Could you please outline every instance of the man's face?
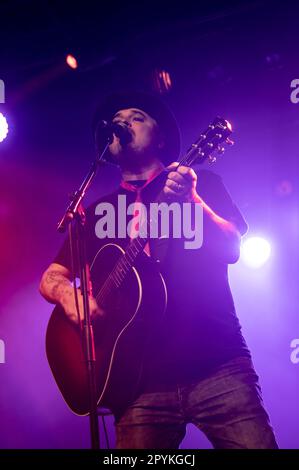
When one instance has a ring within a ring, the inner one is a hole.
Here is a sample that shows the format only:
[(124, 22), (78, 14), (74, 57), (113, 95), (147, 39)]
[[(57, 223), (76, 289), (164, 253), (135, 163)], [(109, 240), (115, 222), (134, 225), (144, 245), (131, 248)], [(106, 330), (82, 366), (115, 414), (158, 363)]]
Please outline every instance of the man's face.
[(120, 164), (123, 157), (130, 160), (130, 163), (141, 163), (145, 163), (146, 160), (157, 156), (159, 146), (163, 145), (161, 139), (159, 139), (159, 134), (157, 122), (143, 110), (135, 108), (121, 109), (113, 116), (113, 122), (121, 122), (127, 125), (132, 137), (131, 141), (128, 144), (122, 145), (118, 137), (114, 136), (113, 141), (109, 147), (110, 153), (119, 160)]

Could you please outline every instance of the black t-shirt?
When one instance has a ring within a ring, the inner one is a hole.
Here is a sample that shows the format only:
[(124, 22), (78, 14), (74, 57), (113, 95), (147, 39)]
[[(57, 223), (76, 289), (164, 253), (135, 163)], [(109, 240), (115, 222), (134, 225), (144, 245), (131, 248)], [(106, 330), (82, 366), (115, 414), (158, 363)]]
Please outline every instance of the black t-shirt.
[[(147, 390), (154, 389), (160, 385), (181, 381), (187, 381), (202, 377), (211, 372), (213, 368), (235, 357), (243, 355), (251, 356), (242, 335), (228, 281), (228, 265), (216, 256), (211, 244), (205, 242), (210, 237), (210, 224), (204, 219), (203, 245), (197, 249), (184, 249), (182, 239), (150, 240), (151, 257), (160, 259), (159, 267), (166, 283), (168, 295), (168, 306), (163, 322), (157, 326), (152, 342), (147, 347), (144, 370), (144, 382)], [(199, 170), (198, 175), (197, 192), (211, 209), (219, 216), (234, 223), (242, 236), (247, 230), (247, 225), (239, 210), (232, 200), (223, 183), (221, 177), (208, 170)], [(86, 243), (87, 259), (90, 264), (101, 246), (107, 243), (107, 239), (100, 239), (96, 236), (95, 226), (100, 216), (95, 216), (95, 208), (101, 202), (108, 202), (117, 207), (118, 194), (126, 194), (128, 204), (135, 202), (136, 192), (120, 187), (117, 191), (98, 200), (86, 210)], [(146, 204), (154, 201), (154, 195), (160, 184), (158, 177), (141, 191), (142, 201)], [(69, 242), (67, 238), (54, 261), (71, 269)], [(130, 239), (122, 239), (113, 240), (125, 247)], [(144, 181), (133, 183), (137, 187), (142, 185)]]

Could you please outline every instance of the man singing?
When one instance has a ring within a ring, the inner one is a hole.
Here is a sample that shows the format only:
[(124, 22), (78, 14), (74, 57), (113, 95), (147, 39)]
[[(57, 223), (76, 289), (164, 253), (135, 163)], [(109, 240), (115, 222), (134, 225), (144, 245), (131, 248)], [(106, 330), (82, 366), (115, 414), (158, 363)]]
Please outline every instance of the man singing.
[[(140, 448), (163, 449), (178, 448), (184, 437), (187, 423), (193, 423), (205, 434), (215, 448), (277, 448), (276, 441), (262, 402), (260, 386), (236, 314), (228, 280), (228, 265), (238, 262), (241, 236), (247, 232), (247, 224), (225, 188), (220, 177), (213, 172), (203, 169), (197, 171), (184, 165), (178, 166), (180, 135), (176, 121), (167, 106), (157, 97), (137, 92), (110, 96), (97, 111), (95, 125), (102, 119), (126, 126), (130, 138), (126, 143), (114, 134), (109, 150), (110, 158), (120, 166), (122, 180), (117, 192), (102, 199), (116, 204), (118, 194), (126, 195), (128, 203), (149, 199), (150, 190), (161, 175), (166, 174), (162, 190), (165, 201), (200, 205), (203, 212), (203, 245), (196, 249), (186, 249), (181, 240), (172, 238), (152, 240), (145, 247), (146, 253), (158, 264), (167, 288), (167, 307), (163, 320), (158, 323), (146, 346), (142, 376), (134, 399), (115, 415), (117, 448)], [(40, 291), (49, 302), (60, 305), (71, 322), (78, 322), (71, 272), (70, 252), (67, 240), (55, 259), (42, 276)], [(90, 264), (103, 242), (94, 232), (98, 218), (95, 213), (99, 200), (87, 210), (87, 256)], [(90, 295), (89, 304), (92, 318), (104, 316), (103, 307)], [(78, 288), (80, 314), (82, 319), (83, 311), (82, 296)]]

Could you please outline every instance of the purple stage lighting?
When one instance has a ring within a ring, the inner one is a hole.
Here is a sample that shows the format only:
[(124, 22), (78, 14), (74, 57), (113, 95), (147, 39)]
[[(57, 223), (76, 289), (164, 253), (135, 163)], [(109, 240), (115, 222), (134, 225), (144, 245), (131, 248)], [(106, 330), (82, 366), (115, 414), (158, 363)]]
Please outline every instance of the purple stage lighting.
[(245, 240), (242, 244), (241, 251), (241, 257), (244, 262), (249, 266), (253, 268), (258, 268), (265, 264), (269, 258), (271, 251), (271, 247), (268, 241), (260, 237), (250, 237)]
[(5, 117), (1, 112), (0, 115), (0, 142), (1, 142), (7, 137), (8, 131), (8, 125), (7, 121)]

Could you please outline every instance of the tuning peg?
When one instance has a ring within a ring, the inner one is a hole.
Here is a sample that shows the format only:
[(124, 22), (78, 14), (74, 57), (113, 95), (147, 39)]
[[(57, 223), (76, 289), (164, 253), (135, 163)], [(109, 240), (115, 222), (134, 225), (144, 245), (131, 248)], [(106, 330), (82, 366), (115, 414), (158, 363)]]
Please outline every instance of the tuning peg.
[(226, 143), (226, 144), (230, 145), (234, 145), (234, 141), (232, 140), (228, 137), (227, 137), (225, 141)]
[(208, 160), (209, 164), (212, 164), (216, 162), (217, 158), (216, 157), (211, 155), (211, 156), (208, 157)]

